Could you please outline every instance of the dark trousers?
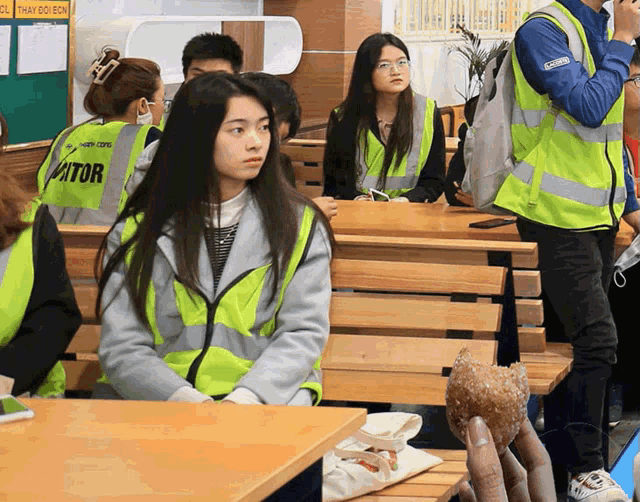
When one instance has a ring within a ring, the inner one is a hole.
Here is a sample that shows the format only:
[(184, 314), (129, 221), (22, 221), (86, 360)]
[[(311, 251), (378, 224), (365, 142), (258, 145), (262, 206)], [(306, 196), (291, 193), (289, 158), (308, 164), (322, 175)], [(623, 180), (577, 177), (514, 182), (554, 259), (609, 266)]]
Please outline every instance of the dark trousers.
[(545, 414), (545, 442), (554, 463), (561, 462), (573, 474), (592, 471), (604, 467), (602, 451), (601, 430), (605, 395), (612, 366), (616, 361), (617, 335), (607, 296), (614, 263), (614, 243), (617, 229), (582, 232), (575, 232), (537, 224), (519, 219), (517, 225), (522, 240), (537, 243), (545, 304), (545, 317), (552, 308), (564, 333), (555, 332), (547, 322), (547, 340), (567, 339), (572, 344), (574, 361), (571, 373), (545, 402), (545, 410), (549, 405), (554, 415)]

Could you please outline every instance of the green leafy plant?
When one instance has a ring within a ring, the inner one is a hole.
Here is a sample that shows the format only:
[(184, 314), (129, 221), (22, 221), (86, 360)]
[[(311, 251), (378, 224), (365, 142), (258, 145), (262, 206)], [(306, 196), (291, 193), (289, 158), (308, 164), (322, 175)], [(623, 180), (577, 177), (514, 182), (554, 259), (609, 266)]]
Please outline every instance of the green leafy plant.
[(489, 61), (495, 57), (502, 51), (508, 48), (509, 42), (505, 40), (498, 43), (494, 43), (489, 49), (481, 48), (482, 41), (479, 35), (473, 33), (458, 23), (455, 27), (461, 32), (464, 41), (464, 45), (448, 46), (449, 53), (456, 52), (460, 54), (463, 58), (468, 71), (467, 85), (464, 94), (454, 87), (459, 94), (467, 101), (478, 93), (482, 85), (485, 69)]

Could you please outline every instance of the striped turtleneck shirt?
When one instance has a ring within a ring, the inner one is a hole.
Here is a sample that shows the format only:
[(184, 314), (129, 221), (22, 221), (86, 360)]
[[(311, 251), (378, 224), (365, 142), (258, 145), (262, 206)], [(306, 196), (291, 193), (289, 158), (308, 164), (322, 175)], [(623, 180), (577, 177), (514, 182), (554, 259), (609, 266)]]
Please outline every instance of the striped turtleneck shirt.
[(210, 216), (206, 221), (205, 236), (205, 240), (209, 256), (214, 278), (214, 292), (216, 291), (237, 232), (239, 221), (243, 210), (246, 205), (249, 194), (249, 189), (245, 188), (242, 192), (230, 200), (223, 202), (220, 206), (220, 222), (212, 209)]

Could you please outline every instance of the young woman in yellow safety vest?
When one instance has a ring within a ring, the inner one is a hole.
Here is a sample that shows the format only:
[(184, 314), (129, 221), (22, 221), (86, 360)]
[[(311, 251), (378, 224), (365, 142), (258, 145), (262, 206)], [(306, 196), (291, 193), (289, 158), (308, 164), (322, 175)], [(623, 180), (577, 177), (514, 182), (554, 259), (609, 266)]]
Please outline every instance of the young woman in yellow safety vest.
[(102, 310), (102, 328), (99, 355), (104, 374), (94, 390), (94, 397), (197, 402), (220, 400), (226, 403), (312, 405), (322, 398), (322, 381), (318, 363), (329, 333), (330, 272), (329, 268), (333, 239), (326, 217), (287, 183), (280, 166), (277, 134), (272, 105), (262, 90), (238, 76), (217, 73), (200, 76), (186, 83), (176, 96), (155, 156), (144, 179), (132, 194), (102, 247), (104, 269), (99, 281), (98, 307)]
[(42, 202), (48, 205), (52, 215), (60, 223), (103, 225), (112, 225), (126, 201), (125, 185), (132, 173), (137, 159), (147, 145), (159, 138), (162, 132), (157, 128), (162, 118), (164, 107), (164, 86), (160, 77), (160, 70), (157, 64), (145, 59), (127, 58), (119, 59), (119, 51), (107, 50), (90, 68), (93, 81), (84, 100), (84, 108), (97, 119), (64, 129), (55, 139), (46, 158), (39, 169), (37, 179)]
[(442, 120), (435, 101), (413, 92), (410, 85), (410, 58), (407, 46), (397, 37), (388, 33), (377, 33), (364, 40), (357, 51), (347, 97), (344, 102), (330, 113), (324, 163), (324, 195), (342, 199), (371, 200), (368, 190), (373, 189), (384, 192), (393, 202), (434, 202), (443, 192), (445, 169), (445, 140)]
[[(36, 201), (28, 203), (29, 198), (9, 173), (0, 168), (0, 394), (9, 393), (20, 395), (26, 393), (43, 397), (63, 397), (65, 388), (65, 372), (57, 357), (64, 353), (81, 323), (81, 317), (66, 269), (63, 245), (54, 220), (45, 208)], [(7, 139), (6, 123), (0, 114), (0, 152)]]

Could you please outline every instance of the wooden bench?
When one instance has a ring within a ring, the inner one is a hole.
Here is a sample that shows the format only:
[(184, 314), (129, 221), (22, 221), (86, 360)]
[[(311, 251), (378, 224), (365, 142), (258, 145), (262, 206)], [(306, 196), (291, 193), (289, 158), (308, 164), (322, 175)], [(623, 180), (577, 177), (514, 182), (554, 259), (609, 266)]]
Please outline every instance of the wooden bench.
[[(572, 352), (569, 344), (546, 343), (545, 330), (542, 326), (543, 314), (540, 273), (536, 268), (538, 264), (537, 245), (533, 243), (510, 241), (487, 241), (456, 239), (441, 239), (352, 235), (337, 234), (336, 260), (369, 260), (373, 268), (378, 261), (393, 261), (408, 264), (429, 263), (433, 264), (485, 266), (494, 263), (508, 254), (513, 268), (513, 283), (515, 292), (518, 339), (520, 358), (527, 366), (531, 392), (537, 395), (548, 395), (570, 371), (572, 362)], [(479, 329), (472, 334), (473, 339), (485, 339), (491, 335)], [(492, 301), (487, 298), (479, 297), (478, 302)], [(407, 273), (411, 273), (410, 265)]]
[(10, 145), (4, 148), (4, 152), (0, 157), (0, 170), (4, 170), (15, 176), (21, 187), (29, 193), (37, 193), (37, 187), (36, 176), (37, 170), (45, 158), (49, 150), (51, 144), (51, 140), (47, 140), (24, 144)]
[[(547, 395), (568, 373), (571, 367), (571, 351), (569, 345), (546, 343), (544, 328), (537, 326), (526, 326), (520, 317), (542, 322), (542, 311), (539, 274), (535, 269), (537, 265), (537, 249), (535, 244), (505, 241), (472, 241), (456, 240), (456, 248), (452, 249), (452, 239), (431, 239), (336, 235), (338, 244), (336, 259), (354, 259), (455, 264), (488, 265), (490, 253), (510, 250), (514, 269), (514, 282), (517, 299), (516, 304), (519, 325), (518, 334), (521, 360), (528, 364), (532, 394)], [(96, 252), (107, 230), (103, 227), (59, 225), (65, 246), (68, 271), (73, 282), (77, 300), (84, 319), (83, 324), (68, 350), (68, 359), (64, 362), (69, 374), (69, 390), (90, 390), (97, 372), (95, 355), (99, 341), (99, 329), (94, 311), (96, 291), (93, 269)], [(479, 339), (488, 337), (487, 332), (473, 332), (473, 337)], [(479, 301), (487, 301), (481, 297)]]

